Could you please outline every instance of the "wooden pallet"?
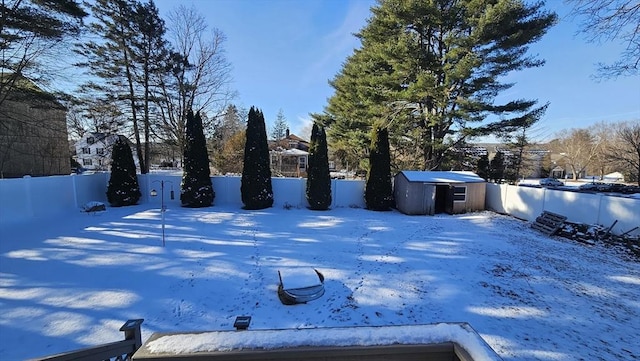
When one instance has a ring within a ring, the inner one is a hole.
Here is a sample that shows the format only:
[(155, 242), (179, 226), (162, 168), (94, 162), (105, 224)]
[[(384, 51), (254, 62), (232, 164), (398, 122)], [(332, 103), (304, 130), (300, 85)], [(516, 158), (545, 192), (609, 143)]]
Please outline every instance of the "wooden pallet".
[(531, 227), (545, 234), (550, 236), (557, 232), (562, 226), (567, 217), (552, 212), (544, 211), (540, 216), (536, 218), (535, 222), (532, 223)]

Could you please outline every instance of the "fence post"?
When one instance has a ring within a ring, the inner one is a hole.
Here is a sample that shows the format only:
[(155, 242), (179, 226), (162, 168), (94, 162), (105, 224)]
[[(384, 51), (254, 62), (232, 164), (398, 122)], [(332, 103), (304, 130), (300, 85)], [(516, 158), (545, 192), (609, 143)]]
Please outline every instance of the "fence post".
[(74, 204), (76, 208), (81, 207), (81, 206), (78, 202), (78, 193), (76, 181), (77, 179), (77, 174), (73, 173), (70, 175), (72, 186), (72, 191), (74, 200)]
[(601, 224), (601, 220), (600, 222), (601, 217), (604, 194), (599, 194), (598, 211), (597, 210), (596, 224)]
[(124, 331), (125, 335), (125, 340), (135, 340), (135, 350), (139, 349), (142, 345), (141, 330), (141, 325), (145, 319), (134, 319), (132, 320), (128, 320), (120, 329), (120, 331)]
[(24, 185), (25, 197), (25, 201), (27, 205), (27, 214), (29, 218), (33, 218), (35, 216), (34, 212), (34, 208), (32, 196), (32, 189), (31, 176), (29, 175), (25, 175), (24, 177), (23, 175)]
[(336, 208), (337, 206), (337, 179), (331, 179), (331, 185), (332, 199), (331, 206), (332, 208)]

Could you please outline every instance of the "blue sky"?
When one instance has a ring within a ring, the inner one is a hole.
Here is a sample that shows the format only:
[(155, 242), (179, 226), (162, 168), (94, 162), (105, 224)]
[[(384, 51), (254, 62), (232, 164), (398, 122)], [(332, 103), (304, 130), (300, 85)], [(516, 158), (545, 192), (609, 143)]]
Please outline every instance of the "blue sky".
[[(309, 113), (322, 111), (333, 91), (328, 83), (340, 70), (343, 63), (360, 42), (352, 35), (365, 25), (375, 0), (193, 0), (179, 2), (187, 6), (193, 5), (205, 18), (209, 25), (223, 31), (227, 37), (226, 48), (227, 56), (233, 67), (233, 87), (240, 93), (235, 103), (243, 107), (258, 106), (263, 112), (269, 128), (281, 108), (293, 133), (304, 136), (304, 129), (309, 120)], [(544, 67), (511, 74), (507, 79), (518, 84), (503, 95), (505, 99), (525, 98), (538, 99), (541, 104), (550, 102), (550, 106), (535, 132), (537, 137), (549, 139), (555, 134), (570, 128), (583, 128), (600, 121), (640, 120), (640, 77), (628, 77), (605, 81), (594, 81), (595, 63), (614, 61), (621, 50), (622, 44), (587, 44), (581, 36), (576, 36), (577, 22), (566, 16), (570, 9), (559, 0), (548, 0), (547, 8), (557, 12), (561, 20), (540, 42), (533, 45), (529, 51), (548, 61)], [(172, 0), (155, 0), (162, 16), (179, 3)]]

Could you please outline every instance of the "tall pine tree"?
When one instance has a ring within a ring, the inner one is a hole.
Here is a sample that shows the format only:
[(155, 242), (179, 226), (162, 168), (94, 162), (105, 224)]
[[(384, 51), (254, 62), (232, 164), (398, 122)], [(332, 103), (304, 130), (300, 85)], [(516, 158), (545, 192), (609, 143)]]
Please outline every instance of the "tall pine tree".
[(286, 134), (289, 127), (285, 117), (282, 108), (278, 112), (277, 116), (270, 133), (270, 136), (272, 140), (278, 141), (286, 137)]
[(62, 55), (60, 45), (66, 46), (65, 40), (80, 34), (83, 24), (82, 19), (88, 15), (81, 6), (82, 2), (74, 0), (40, 1), (35, 0), (19, 1), (0, 2), (0, 48), (2, 52), (0, 58), (0, 105), (6, 100), (8, 95), (18, 86), (23, 78), (40, 83), (48, 76), (61, 73), (59, 64), (54, 60)]
[(306, 197), (309, 204), (309, 208), (313, 210), (327, 210), (331, 204), (332, 199), (331, 190), (331, 181), (329, 169), (328, 150), (325, 130), (323, 126), (314, 122), (312, 129), (310, 144), (308, 166), (308, 176), (306, 186)]
[(209, 161), (201, 118), (199, 112), (194, 115), (192, 111), (187, 114), (185, 150), (184, 155), (184, 170), (181, 185), (181, 192), (180, 199), (183, 207), (207, 207), (212, 205), (215, 195), (210, 176)]
[(273, 193), (271, 180), (270, 157), (267, 142), (266, 128), (263, 113), (258, 109), (251, 106), (248, 117), (243, 169), (241, 183), (241, 192), (242, 200), (245, 209), (254, 210), (267, 208), (273, 206)]
[(388, 211), (393, 205), (393, 197), (391, 181), (390, 153), (387, 128), (381, 126), (377, 123), (372, 130), (370, 154), (370, 167), (367, 176), (365, 188), (365, 200), (367, 209), (378, 211)]
[(367, 24), (357, 35), (363, 44), (346, 61), (342, 69), (330, 83), (336, 92), (329, 100), (327, 111), (330, 115), (329, 136), (335, 151), (347, 151), (349, 147), (362, 142), (355, 138), (368, 137), (367, 131), (375, 121), (384, 121), (391, 134), (395, 149), (415, 148), (422, 158), (421, 167), (425, 169), (439, 169), (451, 147), (471, 136), (510, 132), (531, 119), (538, 119), (544, 113), (545, 105), (537, 106), (537, 100), (517, 99), (501, 101), (500, 95), (512, 87), (512, 83), (504, 82), (505, 76), (513, 72), (543, 65), (544, 61), (526, 53), (529, 45), (539, 40), (556, 21), (556, 15), (545, 11), (543, 2), (531, 2), (523, 0), (381, 0), (372, 9), (372, 15)]
[(133, 205), (137, 204), (141, 196), (136, 172), (136, 168), (132, 152), (127, 139), (120, 135), (113, 146), (111, 169), (111, 175), (108, 183), (107, 194), (107, 198), (110, 205), (116, 207)]
[(91, 2), (92, 21), (89, 25), (89, 31), (93, 36), (86, 38), (86, 42), (78, 45), (75, 51), (82, 56), (81, 61), (76, 64), (85, 68), (94, 76), (86, 83), (82, 85), (83, 97), (94, 99), (100, 99), (102, 103), (116, 105), (131, 123), (141, 174), (148, 173), (149, 167), (151, 139), (151, 120), (160, 115), (151, 113), (157, 108), (152, 105), (162, 91), (158, 87), (158, 80), (167, 70), (165, 65), (170, 55), (168, 44), (164, 39), (166, 31), (158, 10), (152, 1), (144, 4), (136, 0), (96, 0)]

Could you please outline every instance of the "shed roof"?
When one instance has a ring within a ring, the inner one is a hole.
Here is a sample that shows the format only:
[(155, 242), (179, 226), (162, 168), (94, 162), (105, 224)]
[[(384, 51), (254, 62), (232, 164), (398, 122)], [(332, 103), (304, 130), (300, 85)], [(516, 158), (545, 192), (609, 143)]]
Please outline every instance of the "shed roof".
[(410, 182), (442, 183), (477, 183), (484, 182), (486, 181), (474, 173), (467, 171), (400, 171)]

